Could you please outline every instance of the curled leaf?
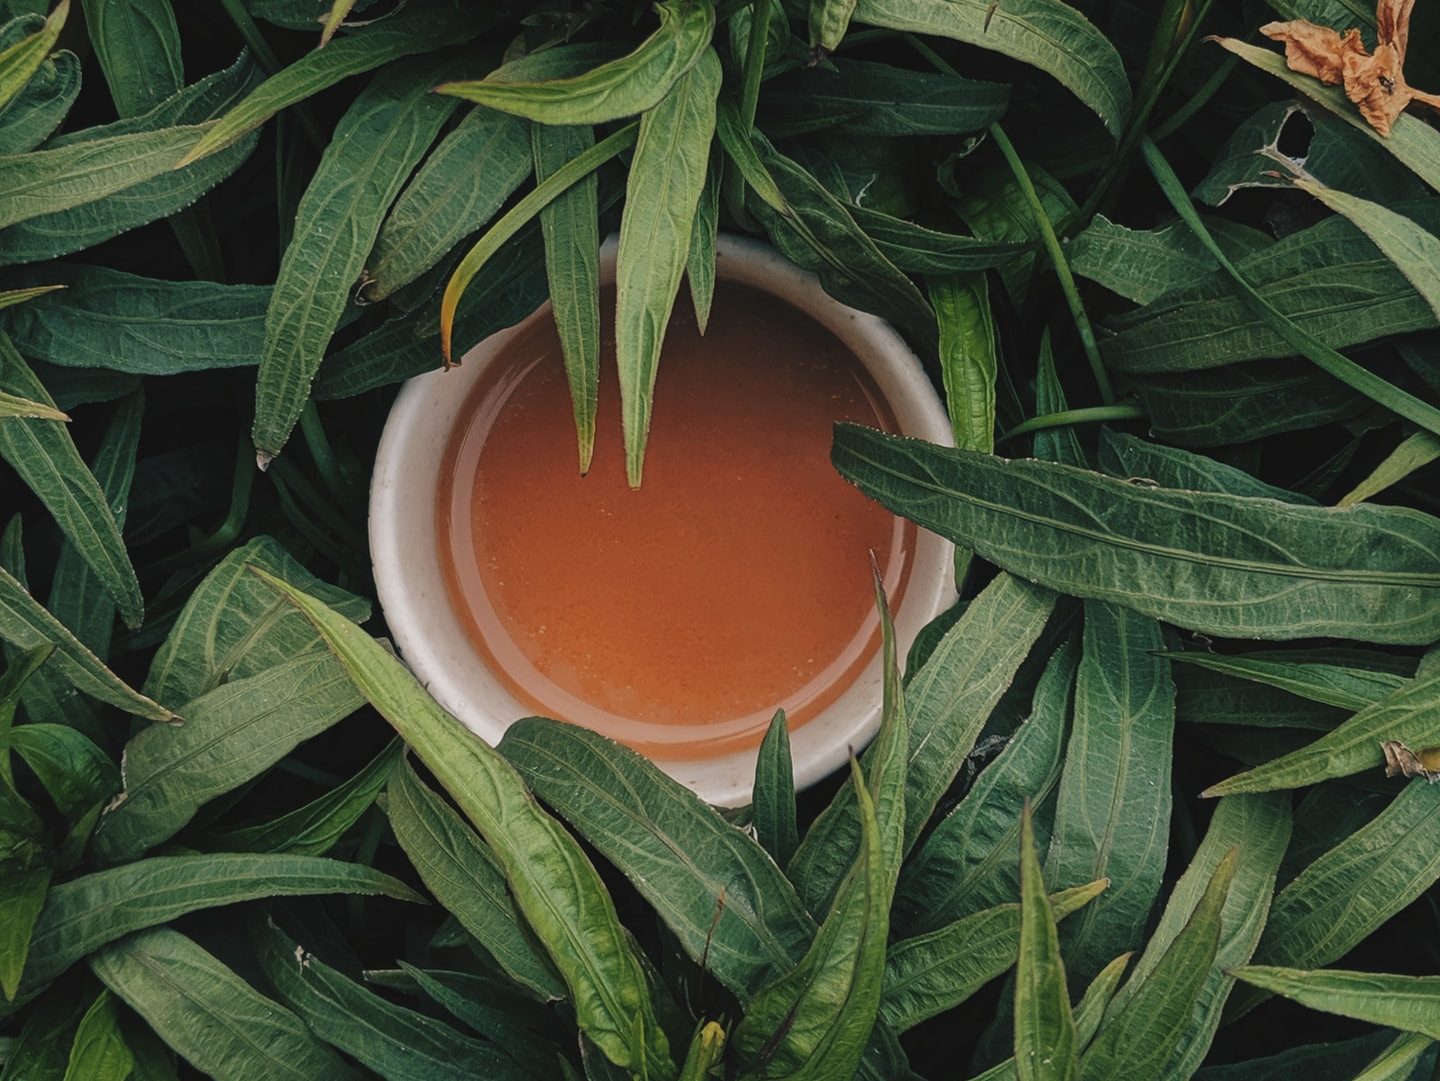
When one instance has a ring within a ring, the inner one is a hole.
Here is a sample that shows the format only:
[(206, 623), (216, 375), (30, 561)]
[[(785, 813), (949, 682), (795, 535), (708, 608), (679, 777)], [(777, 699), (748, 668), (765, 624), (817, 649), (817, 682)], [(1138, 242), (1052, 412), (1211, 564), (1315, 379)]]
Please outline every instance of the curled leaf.
[(1386, 761), (1385, 773), (1387, 777), (1402, 776), (1406, 778), (1424, 777), (1430, 784), (1440, 780), (1440, 747), (1429, 747), (1416, 752), (1399, 740), (1385, 740), (1380, 745)]

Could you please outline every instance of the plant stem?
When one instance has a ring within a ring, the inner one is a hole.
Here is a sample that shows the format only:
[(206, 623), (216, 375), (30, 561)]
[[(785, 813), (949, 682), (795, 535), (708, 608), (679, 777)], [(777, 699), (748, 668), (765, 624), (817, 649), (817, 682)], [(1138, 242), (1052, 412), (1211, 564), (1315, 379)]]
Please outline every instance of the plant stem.
[(1114, 402), (1114, 391), (1098, 347), (1094, 332), (1059, 240), (1038, 193), (1024, 165), (1004, 131), (997, 122), (990, 125), (989, 132), (1004, 156), (1029, 206), (1060, 284), (1096, 382), (1102, 401), (1107, 404)]
[(1044, 430), (1075, 425), (1099, 423), (1116, 420), (1146, 420), (1148, 414), (1136, 403), (1126, 402), (1108, 405), (1072, 409), (1030, 418), (1001, 435), (997, 442), (1005, 442), (1014, 438)]

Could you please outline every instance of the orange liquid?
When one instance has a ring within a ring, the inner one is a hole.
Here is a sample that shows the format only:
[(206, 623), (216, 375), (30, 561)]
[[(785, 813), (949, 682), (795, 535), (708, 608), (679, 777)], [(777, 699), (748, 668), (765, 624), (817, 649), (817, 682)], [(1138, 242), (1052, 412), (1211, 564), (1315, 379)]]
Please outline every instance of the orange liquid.
[[(669, 324), (658, 379), (642, 489), (632, 492), (626, 482), (611, 328), (604, 329), (598, 437), (591, 472), (578, 475), (572, 410), (558, 337), (547, 310), (531, 319), (485, 373), (472, 393), (444, 457), (439, 513), (441, 556), (452, 603), (479, 656), (533, 712), (585, 725), (657, 757), (694, 759), (758, 744), (776, 707), (784, 707), (792, 729), (822, 710), (847, 688), (879, 647), (867, 553), (874, 552), (894, 604), (908, 575), (914, 528), (865, 498), (838, 476), (829, 463), (832, 424), (844, 419), (894, 431), (894, 421), (868, 374), (842, 343), (809, 317), (762, 292), (721, 282), (703, 339), (684, 293)], [(602, 310), (613, 311), (613, 290), (606, 290)]]

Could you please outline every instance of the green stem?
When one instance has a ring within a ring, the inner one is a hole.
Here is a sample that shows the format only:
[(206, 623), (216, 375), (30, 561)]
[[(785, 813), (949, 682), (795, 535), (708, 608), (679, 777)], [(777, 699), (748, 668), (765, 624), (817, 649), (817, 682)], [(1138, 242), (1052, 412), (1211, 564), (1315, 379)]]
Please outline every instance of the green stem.
[(336, 461), (332, 448), (324, 430), (314, 402), (309, 400), (302, 411), (301, 420), (302, 434), (322, 479), (333, 496), (343, 505), (348, 501), (350, 492)]
[(147, 569), (147, 574), (160, 575), (191, 564), (223, 551), (231, 546), (240, 534), (248, 515), (255, 474), (250, 445), (246, 440), (240, 448), (232, 481), (232, 496), (226, 518), (214, 531), (185, 550), (159, 560)]
[(1063, 427), (1112, 421), (1146, 420), (1148, 414), (1136, 403), (1118, 403), (1110, 405), (1072, 409), (1030, 418), (1004, 433), (997, 442), (1003, 442), (1040, 431)]
[[(748, 140), (753, 129), (767, 53), (769, 28), (772, 15), (772, 6), (769, 0), (764, 0), (752, 9), (750, 30), (742, 72), (741, 94), (739, 111), (743, 132)], [(748, 230), (757, 229), (756, 225), (745, 206), (746, 185), (734, 161), (727, 161), (722, 176), (722, 190), (727, 208), (737, 225)]]
[[(1164, 90), (1197, 37), (1199, 29), (1215, 0), (1203, 0), (1180, 40), (1167, 54), (1163, 50), (1163, 39), (1166, 35), (1165, 14), (1151, 49), (1151, 63), (1143, 77), (1136, 105), (1129, 120), (1114, 158), (1087, 198), (1073, 224), (1083, 226), (1099, 211), (1107, 207), (1117, 188), (1119, 181), (1131, 167), (1137, 147), (1145, 135), (1147, 124)], [(1168, 32), (1171, 42), (1179, 29), (1184, 8), (1188, 6), (1189, 0), (1168, 0), (1167, 11), (1172, 17)], [(1156, 56), (1164, 58), (1162, 63), (1156, 64)]]
[(1029, 174), (1009, 139), (998, 123), (990, 124), (989, 132), (1004, 156), (1029, 207), (1059, 281), (1097, 385), (1102, 401), (1107, 404), (1114, 403), (1114, 391), (1098, 347), (1098, 343), (1058, 237)]
[(1162, 141), (1180, 128), (1209, 103), (1212, 97), (1226, 84), (1241, 59), (1235, 54), (1227, 54), (1221, 63), (1197, 92), (1186, 99), (1185, 103), (1165, 120), (1157, 125), (1150, 136), (1157, 142)]

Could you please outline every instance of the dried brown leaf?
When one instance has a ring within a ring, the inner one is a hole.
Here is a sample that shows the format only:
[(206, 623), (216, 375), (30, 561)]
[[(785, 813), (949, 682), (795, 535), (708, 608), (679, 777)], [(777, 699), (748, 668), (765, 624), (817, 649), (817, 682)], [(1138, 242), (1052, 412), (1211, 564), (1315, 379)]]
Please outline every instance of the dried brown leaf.
[(1432, 747), (1416, 752), (1400, 741), (1388, 740), (1380, 743), (1386, 762), (1386, 777), (1401, 776), (1406, 778), (1423, 777), (1432, 784), (1440, 780), (1440, 747)]
[(1330, 84), (1343, 84), (1348, 98), (1358, 106), (1364, 119), (1383, 136), (1387, 136), (1396, 120), (1413, 100), (1440, 109), (1440, 96), (1416, 91), (1406, 83), (1403, 71), (1414, 0), (1379, 0), (1377, 7), (1377, 46), (1372, 54), (1365, 49), (1359, 30), (1353, 28), (1342, 34), (1332, 28), (1301, 20), (1270, 23), (1260, 29), (1267, 37), (1285, 43), (1287, 65), (1293, 70)]

